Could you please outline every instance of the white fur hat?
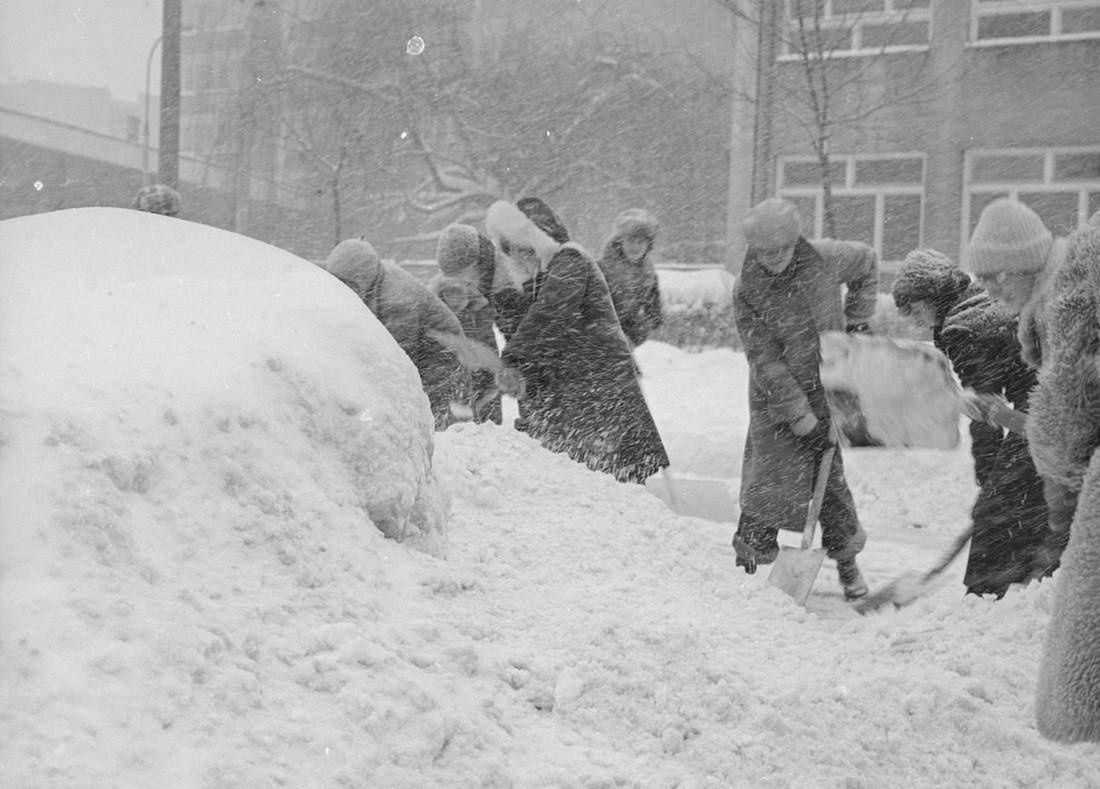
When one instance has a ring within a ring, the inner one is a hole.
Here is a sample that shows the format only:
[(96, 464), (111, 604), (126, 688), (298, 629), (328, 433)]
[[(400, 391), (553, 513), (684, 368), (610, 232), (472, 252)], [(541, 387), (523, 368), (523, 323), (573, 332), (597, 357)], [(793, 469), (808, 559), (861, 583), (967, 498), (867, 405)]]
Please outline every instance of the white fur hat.
[(514, 204), (504, 201), (496, 201), (488, 209), (485, 220), (486, 231), (496, 246), (500, 249), (502, 239), (507, 241), (509, 245), (518, 245), (531, 247), (542, 262), (546, 262), (560, 248), (560, 244), (540, 228), (522, 211)]

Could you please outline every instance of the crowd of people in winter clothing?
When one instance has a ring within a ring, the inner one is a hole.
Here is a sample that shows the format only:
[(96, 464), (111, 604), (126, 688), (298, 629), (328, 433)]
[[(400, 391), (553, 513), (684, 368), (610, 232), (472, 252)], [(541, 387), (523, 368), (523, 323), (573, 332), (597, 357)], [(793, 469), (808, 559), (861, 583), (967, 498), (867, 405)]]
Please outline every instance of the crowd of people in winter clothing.
[[(424, 285), (395, 264), (383, 262), (366, 239), (347, 239), (334, 248), (322, 266), (351, 288), (389, 331), (417, 366), (439, 430), (459, 419), (502, 423), (501, 394), (515, 396), (519, 406), (515, 426), (548, 448), (624, 482), (640, 483), (669, 465), (669, 458), (641, 390), (632, 351), (662, 320), (657, 276), (649, 257), (657, 232), (657, 222), (649, 212), (633, 208), (618, 217), (599, 261), (575, 242), (557, 214), (543, 200), (528, 196), (514, 203), (498, 200), (487, 209), (484, 234), (467, 224), (451, 224), (441, 232), (437, 246), (438, 273)], [(497, 331), (504, 341), (498, 355)]]
[(1004, 596), (1010, 585), (1048, 576), (1058, 569), (1055, 602), (1041, 660), (1036, 707), (1038, 726), (1043, 735), (1062, 741), (1100, 740), (1100, 627), (1095, 605), (1100, 596), (1100, 458), (1095, 451), (1100, 444), (1100, 213), (1065, 238), (1056, 238), (1032, 209), (1020, 201), (1004, 198), (991, 202), (981, 213), (966, 252), (971, 276), (960, 271), (947, 257), (930, 250), (916, 250), (907, 257), (893, 290), (898, 308), (933, 330), (933, 342), (948, 355), (963, 385), (974, 389), (972, 450), (980, 491), (973, 509), (973, 537), (964, 581), (970, 593)]
[[(1067, 238), (1056, 238), (1025, 203), (1003, 197), (984, 207), (967, 248), (968, 273), (939, 251), (919, 247), (906, 256), (891, 290), (898, 312), (931, 332), (932, 342), (946, 356), (965, 392), (978, 497), (972, 507), (971, 544), (963, 582), (968, 593), (1002, 598), (1012, 586), (1061, 572), (1040, 670), (1036, 710), (1042, 734), (1061, 741), (1100, 740), (1100, 626), (1093, 601), (1100, 599), (1100, 372), (1100, 212)], [(426, 284), (381, 257), (364, 237), (340, 242), (321, 265), (354, 292), (387, 329), (417, 367), (438, 430), (462, 418), (502, 424), (502, 393), (518, 399), (516, 426), (548, 448), (624, 482), (640, 483), (669, 465), (669, 458), (642, 393), (632, 353), (662, 322), (660, 293), (651, 255), (658, 230), (656, 218), (641, 208), (619, 214), (598, 258), (573, 241), (559, 216), (542, 199), (527, 197), (515, 202), (497, 201), (487, 209), (483, 234), (470, 224), (451, 224), (438, 236), (438, 273)], [(837, 421), (819, 374), (823, 331), (867, 332), (876, 306), (878, 260), (873, 248), (856, 241), (804, 238), (799, 212), (791, 202), (773, 197), (751, 208), (743, 223), (748, 249), (733, 294), (735, 317), (749, 366), (749, 425), (742, 469), (739, 521), (732, 539), (736, 565), (749, 574), (777, 560), (779, 530), (803, 531), (809, 507), (817, 506), (824, 548), (835, 561), (844, 596), (853, 601), (869, 592), (855, 558), (867, 542), (845, 477)], [(179, 211), (179, 194), (161, 184), (139, 191), (133, 207), (174, 217)], [(824, 485), (820, 501), (807, 501), (818, 480)]]

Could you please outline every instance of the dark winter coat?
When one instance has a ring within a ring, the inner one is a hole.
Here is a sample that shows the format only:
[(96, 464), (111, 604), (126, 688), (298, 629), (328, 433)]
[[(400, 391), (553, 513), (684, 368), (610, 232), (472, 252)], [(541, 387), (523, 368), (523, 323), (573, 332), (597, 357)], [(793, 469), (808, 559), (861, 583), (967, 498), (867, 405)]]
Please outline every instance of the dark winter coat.
[[(969, 593), (1004, 595), (1010, 584), (1027, 581), (1032, 572), (1035, 553), (1049, 534), (1043, 484), (1030, 457), (1026, 438), (976, 420), (970, 426), (972, 455), (980, 491), (972, 511), (974, 533), (963, 583)], [(1004, 396), (1018, 412), (1027, 413), (1029, 393), (1035, 384), (1035, 374), (1021, 358), (1017, 332), (1018, 317), (975, 286), (945, 317), (943, 324), (934, 328), (934, 344), (950, 359), (961, 384), (978, 392)]]
[[(863, 243), (825, 240), (812, 243), (799, 238), (789, 267), (774, 275), (755, 259), (751, 249), (734, 289), (735, 316), (749, 366), (749, 424), (741, 482), (741, 515), (737, 535), (753, 549), (773, 550), (778, 529), (803, 530), (818, 457), (797, 440), (790, 425), (810, 413), (829, 425), (830, 415), (820, 377), (820, 334), (869, 321), (876, 304), (877, 259), (873, 250)], [(861, 549), (865, 540), (843, 472), (841, 453), (836, 451), (820, 516), (825, 547), (833, 558), (852, 556)], [(841, 285), (847, 285), (847, 295), (842, 298)]]
[(380, 259), (368, 242), (349, 240), (337, 245), (325, 263), (325, 268), (352, 288), (410, 358), (417, 368), (435, 420), (436, 429), (442, 430), (455, 421), (451, 406), (452, 402), (468, 402), (470, 395), (470, 377), (454, 355), (429, 335), (433, 331), (461, 335), (462, 328), (457, 317), (416, 278), (397, 265)]
[[(497, 319), (492, 299), (493, 265), (495, 251), (490, 240), (479, 235), (479, 252), (476, 266), (479, 274), (477, 287), (471, 288), (463, 281), (439, 273), (428, 282), (428, 290), (438, 297), (457, 317), (465, 336), (495, 350), (497, 346), (494, 325)], [(502, 424), (502, 408), (493, 370), (477, 370), (470, 373), (472, 390), (470, 398), (474, 421)]]
[(648, 253), (639, 261), (635, 262), (627, 258), (622, 249), (622, 232), (611, 236), (606, 242), (598, 264), (607, 282), (610, 294), (622, 329), (633, 345), (640, 345), (663, 321), (660, 291), (656, 271)]
[(612, 474), (619, 480), (641, 482), (670, 462), (638, 383), (629, 346), (620, 327), (604, 278), (594, 260), (579, 246), (567, 243), (552, 255), (533, 288), (534, 300), (505, 346), (502, 356), (505, 363), (522, 371), (528, 388), (524, 399), (528, 433), (551, 450), (564, 453), (594, 469)]

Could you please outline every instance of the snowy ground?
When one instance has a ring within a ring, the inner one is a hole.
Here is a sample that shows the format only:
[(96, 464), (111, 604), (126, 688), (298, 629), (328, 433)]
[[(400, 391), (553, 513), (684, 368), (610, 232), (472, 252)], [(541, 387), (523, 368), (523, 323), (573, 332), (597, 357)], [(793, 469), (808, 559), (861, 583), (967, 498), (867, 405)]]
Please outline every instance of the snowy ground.
[[(368, 523), (350, 522), (341, 487), (303, 459), (325, 451), (325, 431), (301, 432), (290, 410), (257, 420), (257, 397), (286, 398), (285, 382), (241, 395), (219, 385), (228, 365), (193, 359), (184, 380), (126, 366), (133, 378), (91, 390), (86, 408), (44, 414), (0, 388), (0, 785), (20, 787), (615, 787), (1090, 787), (1100, 785), (1100, 746), (1047, 743), (1035, 732), (1032, 701), (1041, 642), (1052, 601), (1051, 583), (1014, 590), (1000, 603), (961, 596), (961, 560), (936, 592), (908, 607), (860, 618), (843, 601), (829, 561), (805, 610), (767, 584), (767, 571), (748, 577), (732, 566), (731, 524), (677, 516), (645, 488), (618, 484), (541, 448), (510, 428), (464, 424), (435, 436), (435, 474), (452, 503), (445, 557), (436, 557), (384, 538)], [(966, 443), (952, 451), (848, 450), (847, 471), (869, 539), (862, 564), (872, 587), (931, 563), (966, 524), (975, 491)], [(638, 349), (644, 389), (673, 457), (673, 476), (724, 478), (736, 486), (746, 422), (745, 358), (725, 349), (690, 355), (652, 342)], [(105, 439), (129, 413), (170, 398), (178, 423), (144, 419), (140, 439), (161, 454), (157, 474), (100, 482), (120, 468), (86, 459), (114, 457)], [(113, 297), (81, 279), (67, 316), (86, 342), (43, 362), (59, 384), (102, 334), (121, 344), (125, 333), (111, 330)], [(50, 420), (71, 427), (49, 444), (33, 431)], [(350, 309), (338, 288), (318, 316)], [(10, 481), (33, 479), (48, 495), (28, 496)], [(81, 500), (83, 521), (57, 509), (57, 502)], [(312, 407), (326, 399), (325, 381), (311, 381)], [(240, 317), (250, 309), (247, 280), (240, 291)], [(43, 316), (43, 331), (76, 332)], [(84, 490), (111, 490), (110, 497), (82, 497)], [(210, 392), (217, 392), (217, 413), (207, 414)], [(80, 263), (95, 271), (94, 249)]]

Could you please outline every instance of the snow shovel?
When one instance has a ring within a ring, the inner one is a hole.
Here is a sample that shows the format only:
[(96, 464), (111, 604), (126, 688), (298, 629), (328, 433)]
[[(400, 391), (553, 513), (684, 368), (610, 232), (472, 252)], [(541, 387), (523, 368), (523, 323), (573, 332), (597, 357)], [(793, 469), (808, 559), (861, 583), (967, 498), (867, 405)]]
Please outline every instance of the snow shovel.
[(858, 613), (865, 614), (879, 610), (889, 605), (899, 608), (913, 602), (932, 587), (932, 583), (954, 560), (972, 538), (974, 531), (972, 526), (957, 536), (949, 549), (933, 568), (923, 573), (912, 571), (906, 572), (888, 584), (880, 590), (861, 599), (853, 606)]
[(816, 476), (813, 497), (810, 502), (799, 548), (782, 546), (768, 578), (770, 584), (789, 594), (800, 605), (804, 605), (809, 595), (826, 555), (825, 548), (811, 548), (836, 447), (831, 445), (822, 455)]

